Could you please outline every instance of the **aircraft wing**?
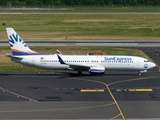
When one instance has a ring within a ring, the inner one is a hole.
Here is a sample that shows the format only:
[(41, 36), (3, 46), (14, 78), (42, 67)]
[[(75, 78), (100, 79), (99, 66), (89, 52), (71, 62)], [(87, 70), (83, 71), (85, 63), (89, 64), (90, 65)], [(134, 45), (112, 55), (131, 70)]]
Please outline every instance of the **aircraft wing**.
[(90, 65), (82, 64), (77, 64), (69, 63), (65, 63), (61, 57), (60, 58), (60, 54), (57, 54), (57, 56), (59, 60), (60, 63), (63, 64), (69, 65), (69, 68), (73, 70), (89, 70), (91, 66)]

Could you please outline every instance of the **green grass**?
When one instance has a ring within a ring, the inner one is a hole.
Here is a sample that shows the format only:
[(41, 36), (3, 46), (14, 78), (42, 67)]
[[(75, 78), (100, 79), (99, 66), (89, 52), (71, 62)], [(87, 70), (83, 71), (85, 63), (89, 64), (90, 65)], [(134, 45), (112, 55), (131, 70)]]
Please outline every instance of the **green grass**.
[[(70, 40), (96, 40), (109, 40), (116, 39), (121, 40), (126, 39), (126, 40), (130, 39), (139, 40), (143, 39), (144, 40), (153, 40), (160, 39), (160, 15), (132, 15), (128, 14), (122, 15), (26, 15), (22, 14), (24, 15), (0, 15), (0, 39), (3, 40), (7, 40), (8, 39), (6, 33), (6, 27), (13, 27), (21, 37), (22, 39), (27, 40), (65, 40), (66, 38)], [(1, 24), (5, 23), (5, 25)], [(154, 31), (151, 30), (154, 29)]]
[[(32, 50), (46, 54), (54, 54), (56, 53), (56, 49), (58, 49), (62, 52), (60, 53), (67, 55), (67, 54), (74, 55), (86, 55), (88, 53), (98, 52), (102, 52), (103, 55), (127, 55), (144, 57), (149, 59), (142, 51), (134, 49), (115, 48), (97, 47), (30, 47)], [(25, 66), (23, 67), (22, 68), (20, 64), (13, 62), (6, 56), (6, 53), (11, 53), (11, 51), (9, 47), (0, 47), (0, 59), (1, 57), (0, 64), (0, 72), (53, 72), (53, 70), (45, 70), (29, 67)]]
[(94, 7), (80, 8), (76, 7), (72, 9), (71, 10), (71, 11), (80, 12), (160, 12), (160, 7), (113, 7), (115, 6), (111, 7), (112, 6), (108, 7)]
[(160, 12), (160, 6), (155, 7), (149, 6), (148, 7), (144, 6), (144, 7), (142, 6), (138, 7), (140, 6), (134, 7), (117, 7), (113, 5), (114, 6), (109, 5), (111, 6), (101, 7), (97, 7), (93, 6), (87, 7), (58, 7), (58, 6), (53, 9), (54, 8), (47, 8), (47, 5), (46, 8), (40, 8), (36, 9), (36, 7), (28, 9), (24, 8), (18, 8), (6, 9), (0, 10), (0, 12)]

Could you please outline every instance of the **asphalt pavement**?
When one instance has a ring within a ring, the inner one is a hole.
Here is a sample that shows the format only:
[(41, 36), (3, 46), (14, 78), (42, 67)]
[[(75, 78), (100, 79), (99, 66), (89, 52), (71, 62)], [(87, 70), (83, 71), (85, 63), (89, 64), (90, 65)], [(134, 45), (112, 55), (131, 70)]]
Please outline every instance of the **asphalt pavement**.
[(112, 119), (110, 118), (122, 119), (123, 117), (127, 119), (135, 119), (140, 118), (145, 119), (149, 118), (154, 119), (160, 118), (160, 83), (159, 81), (160, 75), (157, 68), (155, 68), (140, 76), (138, 76), (137, 72), (106, 72), (106, 74), (101, 76), (92, 76), (88, 73), (86, 73), (82, 76), (78, 76), (77, 73), (72, 72), (56, 73), (1, 73), (0, 76), (0, 114), (0, 119)]
[[(144, 47), (159, 47), (160, 45), (160, 40), (153, 40), (155, 41), (151, 40), (146, 41), (142, 40), (140, 41), (132, 40), (24, 40), (27, 45), (30, 46), (80, 46), (87, 47), (85, 46), (96, 47), (125, 47), (133, 47), (137, 48)], [(0, 46), (9, 46), (8, 40), (0, 40)]]

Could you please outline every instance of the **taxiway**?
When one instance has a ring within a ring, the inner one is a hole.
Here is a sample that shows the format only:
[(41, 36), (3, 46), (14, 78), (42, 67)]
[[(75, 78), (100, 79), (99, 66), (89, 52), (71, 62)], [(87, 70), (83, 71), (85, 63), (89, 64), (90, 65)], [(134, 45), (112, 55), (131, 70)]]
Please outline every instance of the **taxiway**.
[(144, 118), (142, 119), (151, 118), (160, 118), (160, 81), (159, 83), (160, 75), (157, 68), (155, 68), (140, 76), (135, 72), (116, 72), (112, 73), (108, 72), (102, 76), (90, 76), (87, 72), (82, 76), (77, 76), (76, 73), (71, 72), (59, 73), (15, 73), (1, 73), (0, 76), (0, 119), (25, 119), (23, 118), (32, 119), (96, 119), (112, 119), (110, 118), (122, 119), (123, 117), (128, 119), (133, 118)]

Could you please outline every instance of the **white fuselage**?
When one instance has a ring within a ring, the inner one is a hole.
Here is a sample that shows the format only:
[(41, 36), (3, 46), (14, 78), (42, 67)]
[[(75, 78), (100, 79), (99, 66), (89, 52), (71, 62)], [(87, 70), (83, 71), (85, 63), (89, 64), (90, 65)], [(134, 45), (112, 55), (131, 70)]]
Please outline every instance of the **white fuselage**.
[[(144, 58), (135, 56), (118, 56), (114, 55), (110, 56), (111, 55), (102, 56), (98, 56), (80, 55), (61, 55), (65, 63), (81, 65), (86, 65), (91, 67), (98, 66), (102, 66), (106, 69), (104, 70), (138, 70), (140, 71), (150, 69), (150, 68), (155, 67), (155, 64), (151, 62)], [(65, 64), (61, 64), (58, 59), (56, 54), (52, 55), (42, 55), (18, 56), (19, 57), (23, 58), (22, 60), (18, 59), (12, 58), (12, 60), (21, 64), (38, 68), (53, 70), (65, 70), (70, 69), (70, 66)]]

